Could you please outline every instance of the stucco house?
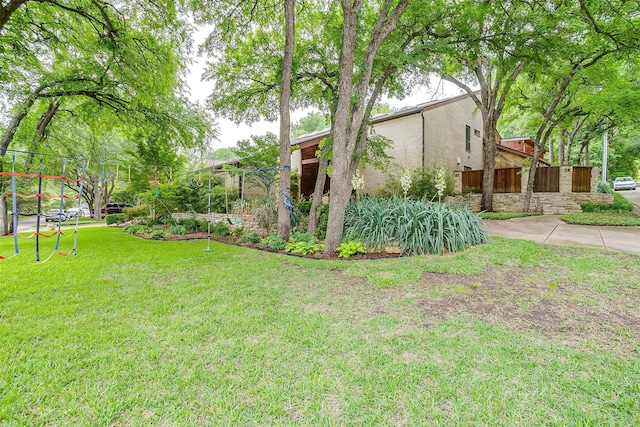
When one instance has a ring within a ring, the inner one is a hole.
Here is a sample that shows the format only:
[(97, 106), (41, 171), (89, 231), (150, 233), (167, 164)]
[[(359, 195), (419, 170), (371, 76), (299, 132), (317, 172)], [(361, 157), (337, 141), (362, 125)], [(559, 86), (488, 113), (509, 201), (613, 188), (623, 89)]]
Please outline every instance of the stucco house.
[[(397, 176), (405, 168), (413, 169), (420, 168), (430, 169), (442, 165), (452, 173), (457, 170), (474, 170), (483, 168), (482, 118), (471, 98), (467, 94), (440, 100), (432, 101), (412, 107), (406, 107), (392, 113), (373, 116), (371, 120), (371, 131), (393, 141), (393, 146), (386, 152), (392, 159), (392, 164), (388, 170), (382, 171), (366, 165), (362, 171), (365, 182), (364, 193), (374, 193), (385, 186), (388, 176), (393, 174)], [(325, 129), (312, 134), (299, 137), (291, 143), (300, 148), (292, 153), (292, 167), (297, 169), (301, 176), (300, 191), (302, 197), (307, 197), (313, 193), (319, 160), (315, 155), (320, 141), (329, 135), (329, 130)], [(327, 182), (325, 190), (330, 188)]]

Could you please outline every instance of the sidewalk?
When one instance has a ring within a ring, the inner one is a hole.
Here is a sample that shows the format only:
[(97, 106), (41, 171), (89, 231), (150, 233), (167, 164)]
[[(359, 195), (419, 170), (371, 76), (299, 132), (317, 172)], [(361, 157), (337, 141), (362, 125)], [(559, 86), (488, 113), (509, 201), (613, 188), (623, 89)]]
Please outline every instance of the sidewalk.
[(541, 243), (564, 245), (597, 247), (609, 250), (623, 251), (640, 255), (640, 227), (570, 225), (559, 220), (559, 215), (542, 215), (505, 220), (484, 220), (488, 227), (490, 236), (495, 236), (531, 240)]

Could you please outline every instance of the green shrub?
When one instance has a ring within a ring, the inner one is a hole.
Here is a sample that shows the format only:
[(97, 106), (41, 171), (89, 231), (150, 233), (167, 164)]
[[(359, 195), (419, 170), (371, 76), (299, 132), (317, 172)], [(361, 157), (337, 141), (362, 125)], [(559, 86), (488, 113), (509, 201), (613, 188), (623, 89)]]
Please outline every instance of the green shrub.
[(186, 219), (178, 220), (176, 225), (183, 226), (186, 231), (199, 231), (199, 221), (194, 218), (188, 218)]
[(260, 235), (259, 234), (255, 232), (251, 232), (251, 233), (244, 234), (239, 238), (239, 242), (242, 243), (260, 243), (262, 239)]
[(345, 230), (344, 234), (346, 239), (359, 241), (371, 248), (381, 249), (389, 245), (399, 245), (403, 254), (415, 254), (452, 252), (464, 249), (468, 246), (487, 242), (487, 234), (480, 217), (465, 207), (454, 207), (439, 203), (397, 198), (381, 199), (364, 198), (350, 202), (345, 213)]
[(319, 239), (315, 236), (309, 233), (305, 232), (299, 232), (297, 233), (293, 233), (291, 236), (290, 240), (297, 242), (317, 243)]
[(169, 228), (169, 234), (176, 235), (186, 235), (187, 231), (186, 227), (183, 225), (175, 225)]
[(123, 228), (124, 231), (130, 234), (137, 235), (142, 235), (151, 233), (152, 229), (147, 226), (142, 224), (129, 224)]
[(219, 237), (221, 236), (225, 236), (230, 234), (230, 229), (227, 225), (220, 221), (217, 221), (216, 223), (211, 226), (211, 231), (214, 235)]
[(624, 198), (624, 197), (617, 193), (613, 193), (614, 203), (610, 204), (582, 204), (581, 207), (583, 213), (602, 212), (629, 212), (633, 211), (633, 205)]
[(152, 230), (150, 234), (149, 233), (150, 238), (156, 240), (160, 240), (166, 238), (167, 236), (163, 230), (158, 230), (160, 229), (156, 230)]
[(312, 254), (316, 252), (324, 250), (324, 245), (317, 243), (313, 243), (302, 241), (291, 241), (287, 243), (284, 250), (291, 253), (299, 253), (302, 255), (307, 255)]
[(231, 233), (236, 239), (240, 239), (245, 233), (244, 232), (244, 227), (235, 227)]
[(310, 200), (303, 200), (299, 202), (298, 202), (297, 206), (301, 213), (305, 215), (309, 215), (312, 203), (312, 201)]
[(359, 253), (366, 253), (366, 249), (360, 242), (354, 241), (350, 241), (348, 242), (344, 242), (335, 249), (338, 253), (338, 257), (344, 258), (348, 258)]
[(129, 208), (124, 208), (122, 211), (125, 217), (125, 221), (130, 221), (136, 218), (144, 217), (148, 217), (150, 213), (148, 205), (142, 203), (142, 205)]
[(107, 215), (105, 216), (105, 220), (107, 225), (124, 223), (125, 221), (125, 214), (121, 213), (119, 214), (113, 214)]
[(321, 240), (325, 240), (328, 222), (329, 204), (323, 204), (319, 210), (319, 218), (318, 225), (315, 232), (316, 237)]
[(280, 237), (276, 235), (273, 234), (271, 235), (261, 241), (265, 244), (270, 248), (276, 250), (282, 250), (286, 247), (287, 243), (285, 240)]

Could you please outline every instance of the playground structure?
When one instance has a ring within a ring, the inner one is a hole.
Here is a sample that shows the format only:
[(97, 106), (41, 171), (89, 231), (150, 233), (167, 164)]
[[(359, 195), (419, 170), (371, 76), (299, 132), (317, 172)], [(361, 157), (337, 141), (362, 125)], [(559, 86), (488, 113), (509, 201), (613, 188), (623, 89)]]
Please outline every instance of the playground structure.
[[(191, 217), (197, 212), (187, 204), (180, 211), (178, 206), (166, 207), (172, 186), (179, 185), (199, 189), (199, 213), (208, 223), (207, 236), (211, 238), (211, 224), (218, 222), (220, 216), (229, 223), (230, 228), (259, 229), (265, 221), (251, 220), (248, 200), (273, 200), (268, 204), (284, 203), (291, 213), (291, 201), (288, 189), (276, 193), (274, 188), (277, 180), (277, 168), (258, 169), (237, 167), (220, 169), (210, 168), (174, 171), (171, 167), (125, 164), (115, 161), (74, 158), (57, 154), (49, 154), (7, 149), (0, 149), (0, 187), (3, 203), (11, 204), (7, 214), (14, 250), (12, 255), (0, 253), (0, 260), (6, 260), (20, 255), (20, 239), (35, 239), (35, 262), (48, 261), (55, 254), (77, 256), (78, 230), (80, 215), (76, 215), (73, 233), (73, 243), (66, 253), (61, 248), (61, 238), (71, 234), (63, 232), (61, 216), (55, 222), (55, 228), (42, 223), (42, 216), (47, 209), (57, 207), (61, 212), (71, 207), (80, 211), (83, 205), (83, 192), (93, 209), (95, 219), (97, 206), (103, 201), (100, 191), (96, 191), (96, 185), (103, 185), (105, 189), (108, 181), (113, 189), (118, 181), (132, 183), (132, 165), (139, 183), (147, 186), (147, 199), (151, 201), (152, 210), (163, 209), (175, 223), (177, 213), (184, 212)], [(35, 232), (18, 232), (19, 218), (36, 215)], [(55, 239), (55, 246), (51, 254), (41, 261), (41, 253), (47, 245), (41, 246), (41, 239)], [(217, 205), (212, 206), (212, 181), (217, 187)], [(72, 198), (65, 193), (66, 185), (78, 194)], [(231, 200), (239, 200), (240, 203), (232, 204)], [(90, 200), (100, 200), (95, 205)], [(90, 162), (93, 173), (88, 170)], [(208, 243), (206, 251), (211, 250)]]
[[(64, 192), (66, 182), (75, 181), (80, 188), (77, 198), (79, 209), (83, 188), (83, 180), (82, 176), (86, 167), (86, 162), (83, 163), (80, 176), (73, 180), (65, 175), (67, 164), (67, 159), (61, 156), (60, 175), (44, 174), (44, 160), (45, 154), (40, 154), (38, 172), (34, 173), (26, 171), (16, 171), (16, 155), (21, 151), (4, 149), (3, 154), (11, 150), (11, 171), (0, 171), (0, 176), (10, 177), (11, 192), (3, 194), (3, 198), (11, 197), (11, 221), (14, 246), (14, 253), (9, 257), (0, 256), (0, 260), (9, 259), (20, 254), (18, 237), (29, 239), (35, 237), (35, 252), (36, 262), (41, 262), (40, 249), (40, 238), (56, 238), (53, 252), (42, 262), (47, 261), (55, 254), (64, 256), (69, 255), (59, 249), (61, 237), (65, 235), (61, 229), (62, 215), (58, 219), (56, 229), (49, 233), (41, 231), (41, 225), (42, 203), (43, 199), (50, 199), (57, 200), (60, 211), (64, 210), (64, 201), (70, 198)], [(18, 198), (27, 199), (35, 198), (37, 204), (36, 213), (36, 231), (30, 234), (18, 233), (18, 219), (21, 214), (18, 210)], [(22, 194), (17, 191), (17, 178), (37, 180), (37, 192), (33, 194)], [(48, 180), (61, 182), (59, 194), (51, 195), (43, 193), (43, 183)], [(78, 227), (79, 216), (77, 216), (73, 233), (73, 245), (69, 253), (77, 257)], [(32, 156), (36, 153), (25, 153)]]

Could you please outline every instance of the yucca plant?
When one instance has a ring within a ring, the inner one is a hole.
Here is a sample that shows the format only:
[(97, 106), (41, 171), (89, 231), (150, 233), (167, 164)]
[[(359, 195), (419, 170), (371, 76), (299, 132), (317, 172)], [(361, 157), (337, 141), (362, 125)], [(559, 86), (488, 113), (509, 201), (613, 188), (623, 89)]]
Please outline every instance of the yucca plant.
[(345, 214), (345, 238), (360, 241), (367, 246), (379, 250), (388, 245), (399, 245), (403, 254), (443, 253), (463, 250), (469, 245), (481, 244), (487, 241), (487, 235), (480, 217), (465, 207), (456, 207), (424, 200), (417, 201), (395, 197), (390, 199), (361, 199), (350, 203)]

